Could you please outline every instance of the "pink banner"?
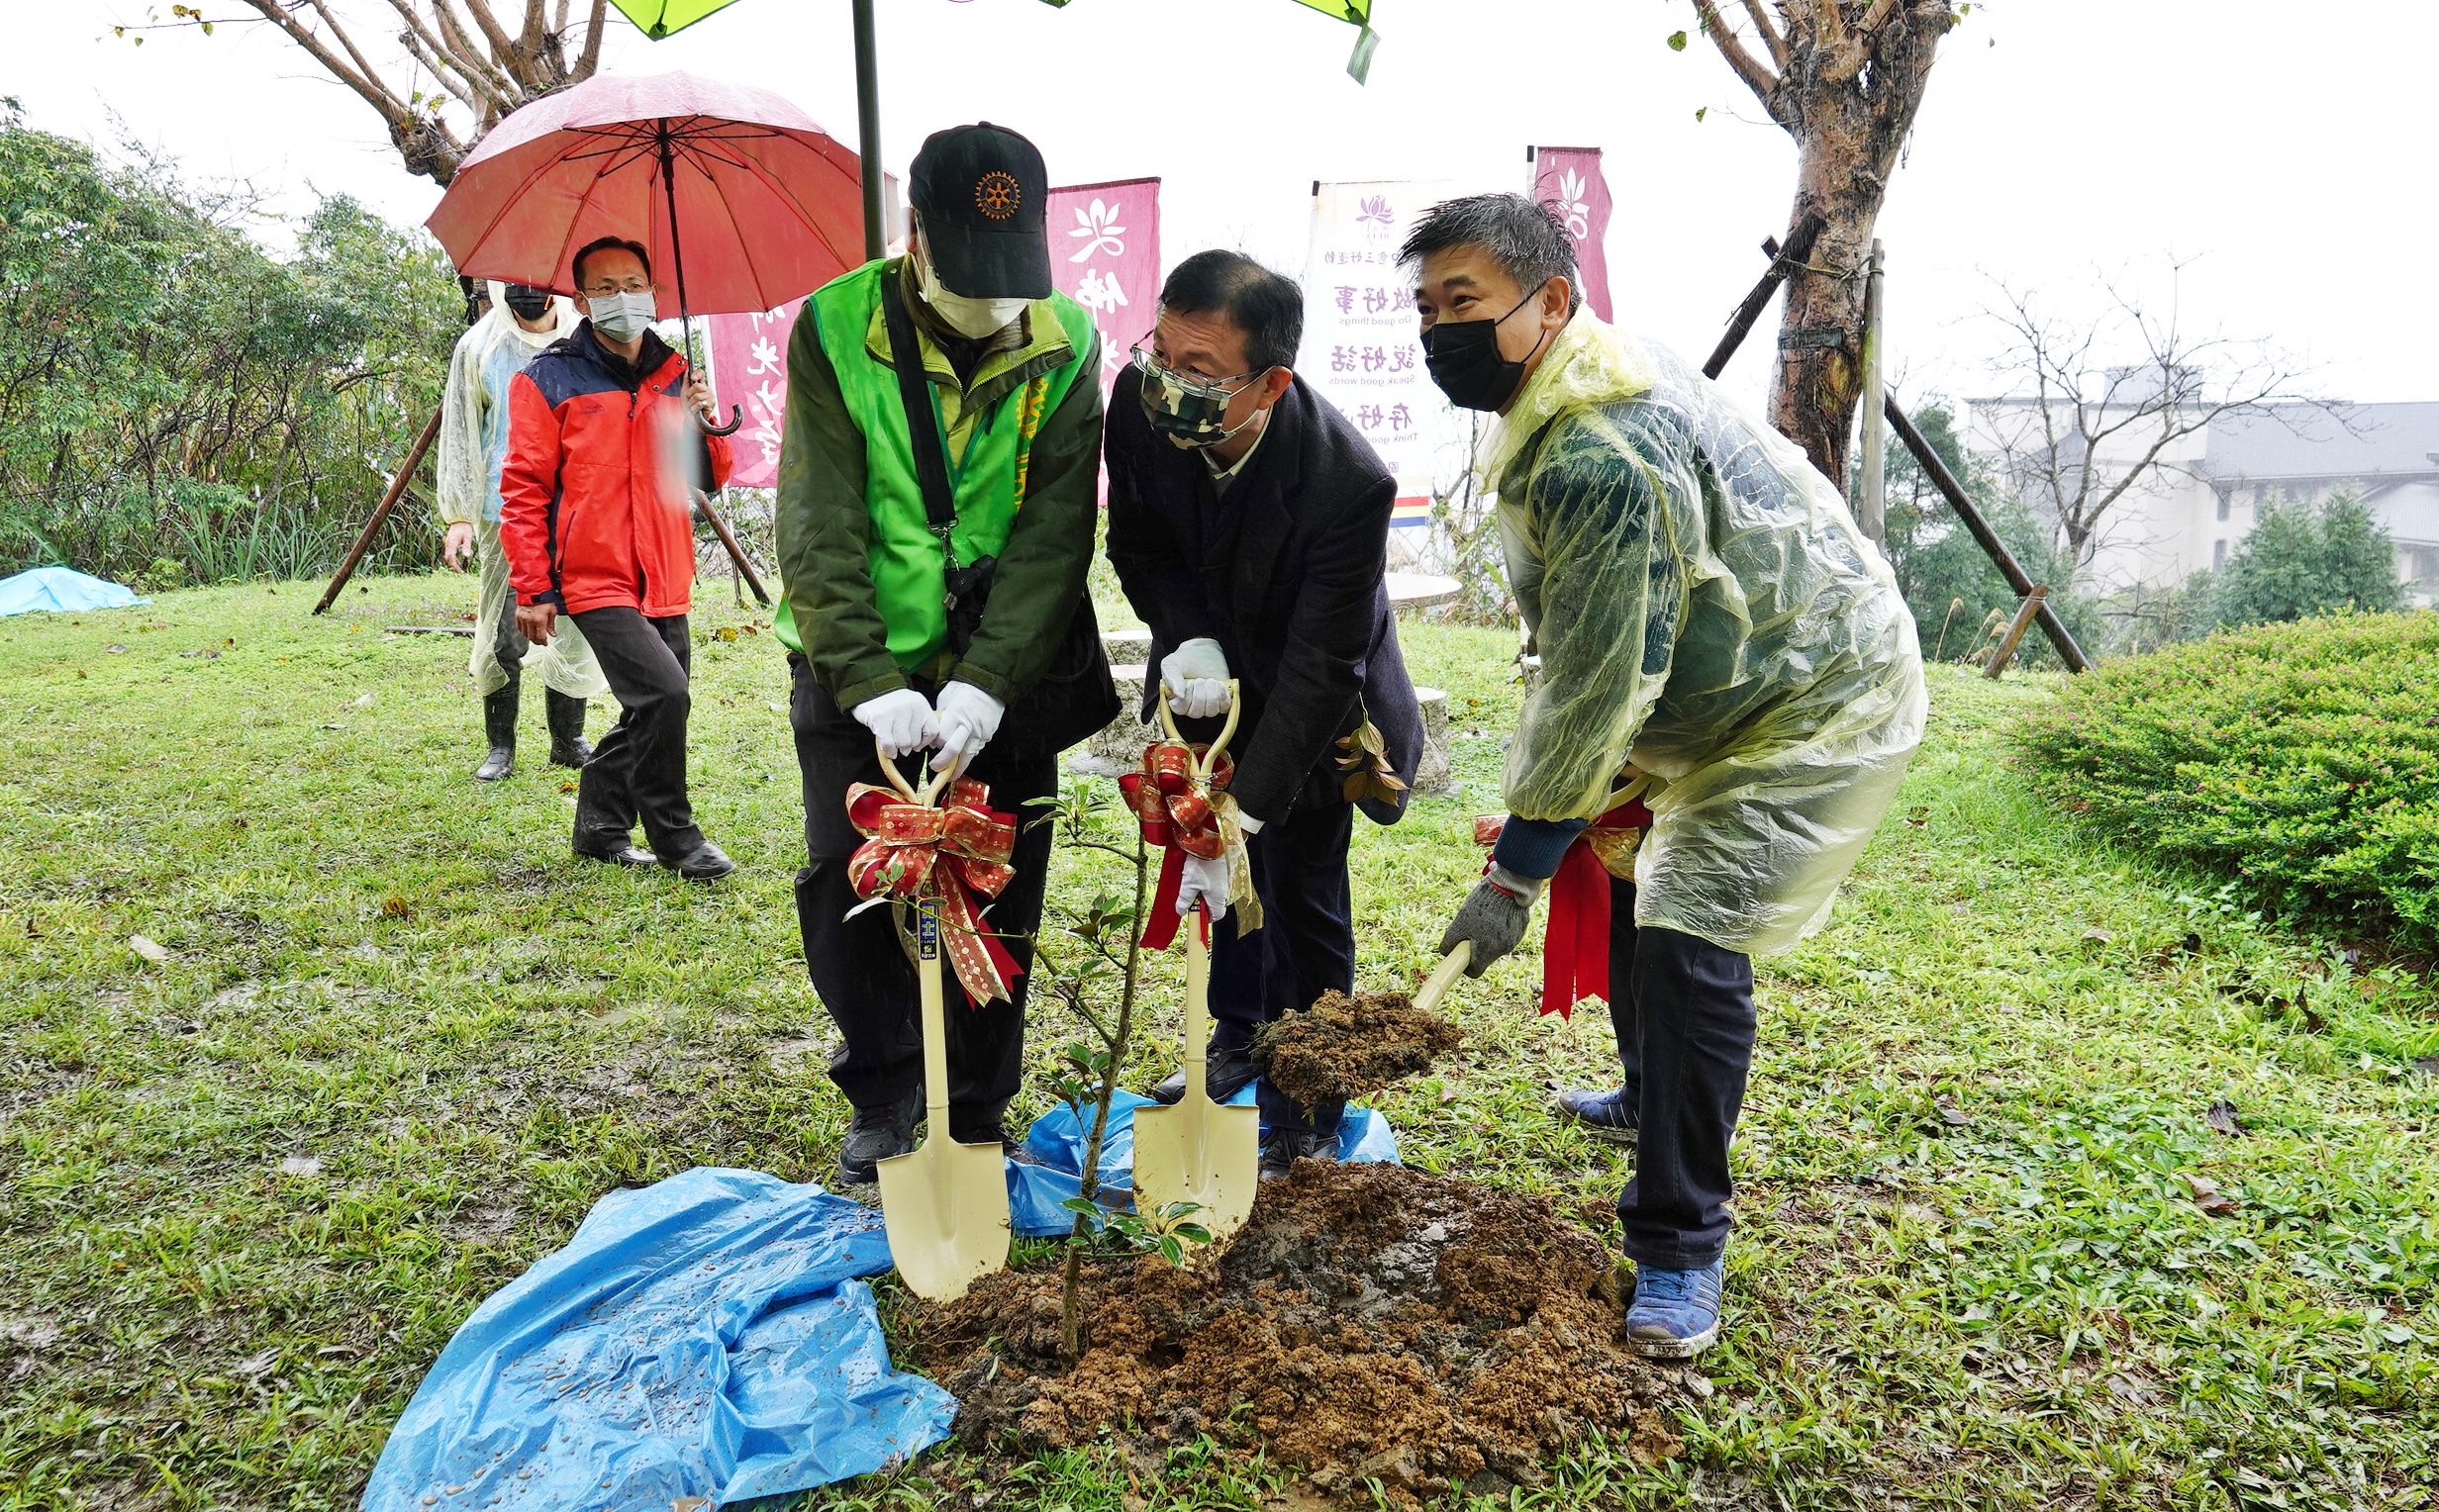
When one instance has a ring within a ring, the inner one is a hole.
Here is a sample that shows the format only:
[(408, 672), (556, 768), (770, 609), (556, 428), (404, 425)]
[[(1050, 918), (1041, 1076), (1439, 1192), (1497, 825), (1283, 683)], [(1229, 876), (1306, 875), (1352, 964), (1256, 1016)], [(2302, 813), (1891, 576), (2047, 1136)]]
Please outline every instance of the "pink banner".
[(1607, 323), (1612, 319), (1608, 279), (1605, 238), (1611, 213), (1611, 199), (1601, 168), (1601, 148), (1544, 146), (1534, 149), (1534, 198), (1557, 207), (1575, 245), (1584, 298), (1597, 316)]
[(1047, 229), (1055, 287), (1089, 310), (1102, 338), (1102, 378), (1105, 391), (1128, 359), (1131, 347), (1147, 335), (1155, 322), (1162, 269), (1159, 247), (1159, 178), (1143, 178), (1050, 189), (1047, 207)]
[(731, 487), (773, 488), (780, 454), (787, 387), (785, 358), (788, 340), (803, 300), (798, 298), (768, 312), (705, 316), (713, 378), (721, 405), (737, 405), (743, 409), (743, 427), (733, 436), (734, 461)]

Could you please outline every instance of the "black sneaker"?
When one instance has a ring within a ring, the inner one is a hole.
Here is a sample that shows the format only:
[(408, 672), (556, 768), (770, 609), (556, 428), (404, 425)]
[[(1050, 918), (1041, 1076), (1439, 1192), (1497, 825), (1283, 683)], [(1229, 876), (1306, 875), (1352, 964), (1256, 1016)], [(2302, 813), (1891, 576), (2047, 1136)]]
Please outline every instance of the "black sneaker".
[(1005, 1158), (1019, 1165), (1041, 1166), (1045, 1163), (1024, 1146), (1023, 1142), (1010, 1134), (1004, 1123), (995, 1123), (973, 1134), (957, 1132), (952, 1122), (952, 1138), (960, 1144), (987, 1144), (997, 1142)]
[[(1211, 1050), (1206, 1065), (1207, 1093), (1214, 1102), (1225, 1102), (1258, 1077), (1261, 1072), (1244, 1049)], [(1186, 1072), (1181, 1069), (1154, 1087), (1150, 1095), (1157, 1104), (1173, 1105), (1183, 1098), (1186, 1087)]]
[(1562, 1120), (1575, 1123), (1593, 1137), (1621, 1146), (1635, 1146), (1638, 1139), (1636, 1096), (1627, 1089), (1607, 1092), (1589, 1089), (1566, 1089), (1555, 1093), (1554, 1105)]
[(1267, 1181), (1286, 1177), (1299, 1159), (1336, 1161), (1338, 1141), (1334, 1135), (1285, 1128), (1273, 1128), (1261, 1140), (1259, 1179)]
[(922, 1105), (918, 1098), (910, 1097), (899, 1103), (857, 1109), (853, 1125), (840, 1151), (837, 1174), (841, 1185), (859, 1185), (876, 1181), (878, 1161), (910, 1152), (916, 1147), (913, 1132)]

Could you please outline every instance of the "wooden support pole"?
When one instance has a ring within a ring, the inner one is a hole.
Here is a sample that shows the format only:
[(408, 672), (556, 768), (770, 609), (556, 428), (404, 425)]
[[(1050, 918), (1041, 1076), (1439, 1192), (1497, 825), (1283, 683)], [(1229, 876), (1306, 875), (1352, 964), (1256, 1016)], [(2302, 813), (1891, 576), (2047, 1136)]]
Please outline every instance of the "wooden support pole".
[(2045, 585), (2034, 584), (1984, 668), (1984, 677), (1995, 680), (1999, 678), (2015, 653), (2025, 633), (2046, 602), (2047, 590)]
[(2071, 672), (2080, 673), (2090, 670), (2088, 658), (2043, 597), (2032, 599), (2034, 585), (1972, 502), (1959, 482), (1891, 394), (1884, 399), (1884, 411), (1889, 422), (1932, 482), (2008, 583), (2012, 592), (2034, 605), (2037, 622)]
[(441, 410), (437, 410), (391, 482), (382, 499), (344, 558), (312, 614), (318, 616), (331, 607), (351, 577), (436, 438), (441, 423)]
[(1816, 213), (1808, 216), (1791, 231), (1784, 247), (1766, 241), (1763, 248), (1774, 257), (1769, 268), (1735, 312), (1724, 334), (1702, 369), (1706, 378), (1717, 379), (1782, 283), (1805, 261), (1826, 221)]
[(766, 609), (771, 607), (772, 601), (725, 520), (717, 511), (708, 495), (697, 489), (694, 494), (695, 503), (722, 542), (732, 564), (759, 604)]
[(1863, 349), (1863, 389), (1858, 410), (1862, 422), (1860, 459), (1858, 521), (1863, 533), (1885, 549), (1885, 437), (1882, 413), (1885, 396), (1884, 365), (1885, 332), (1884, 254), (1882, 241), (1876, 237), (1871, 242), (1866, 287)]

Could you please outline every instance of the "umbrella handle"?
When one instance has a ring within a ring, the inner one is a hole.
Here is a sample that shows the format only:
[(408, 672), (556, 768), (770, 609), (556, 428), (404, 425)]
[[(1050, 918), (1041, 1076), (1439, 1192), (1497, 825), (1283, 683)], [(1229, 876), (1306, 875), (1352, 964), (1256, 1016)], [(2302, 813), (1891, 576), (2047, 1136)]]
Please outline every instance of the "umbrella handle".
[(703, 425), (704, 433), (715, 436), (727, 436), (732, 435), (741, 428), (742, 421), (741, 406), (732, 404), (732, 419), (725, 425)]

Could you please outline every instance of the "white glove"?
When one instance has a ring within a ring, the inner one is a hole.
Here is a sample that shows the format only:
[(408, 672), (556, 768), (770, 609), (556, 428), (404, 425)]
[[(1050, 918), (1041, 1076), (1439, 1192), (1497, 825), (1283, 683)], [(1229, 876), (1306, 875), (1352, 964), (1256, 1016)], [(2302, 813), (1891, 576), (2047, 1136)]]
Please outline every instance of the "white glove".
[(1215, 639), (1204, 637), (1184, 641), (1161, 662), (1161, 677), (1171, 692), (1170, 708), (1177, 715), (1193, 718), (1215, 717), (1225, 712), (1229, 701), (1225, 682), (1230, 673), (1222, 649)]
[(1262, 830), (1265, 824), (1240, 808), (1236, 812), (1236, 820), (1241, 833), (1249, 838)]
[(933, 770), (951, 770), (959, 775), (995, 734), (1005, 712), (1004, 703), (964, 681), (950, 681), (938, 696), (939, 751), (931, 763)]
[(860, 703), (852, 709), (853, 716), (873, 732), (885, 756), (893, 760), (909, 752), (932, 748), (940, 743), (941, 731), (929, 701), (911, 688), (899, 688)]
[(1225, 856), (1209, 860), (1189, 854), (1185, 856), (1177, 906), (1180, 915), (1190, 915), (1198, 898), (1209, 905), (1211, 921), (1216, 924), (1223, 919), (1227, 914), (1228, 869)]

